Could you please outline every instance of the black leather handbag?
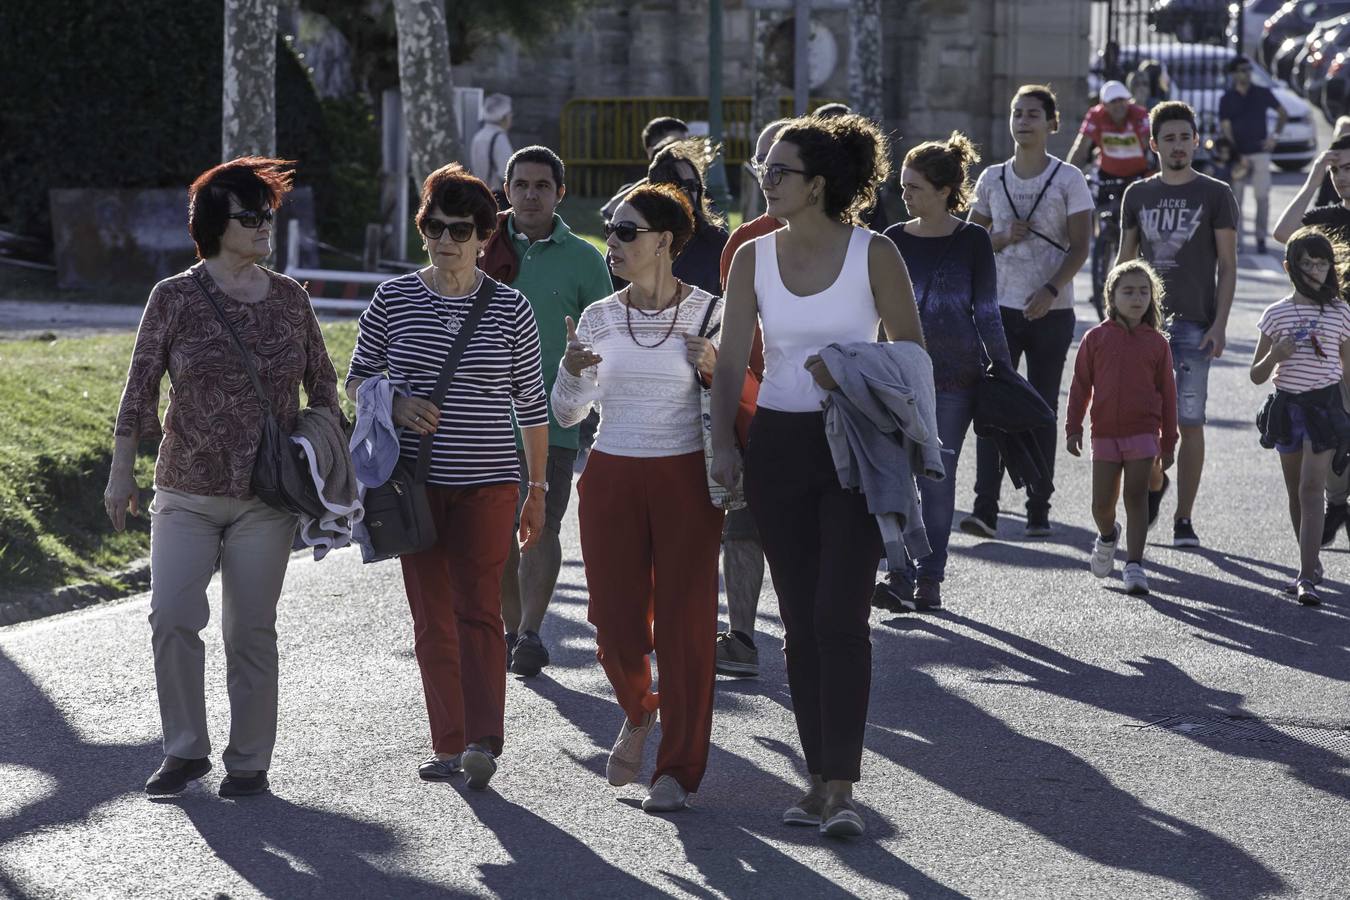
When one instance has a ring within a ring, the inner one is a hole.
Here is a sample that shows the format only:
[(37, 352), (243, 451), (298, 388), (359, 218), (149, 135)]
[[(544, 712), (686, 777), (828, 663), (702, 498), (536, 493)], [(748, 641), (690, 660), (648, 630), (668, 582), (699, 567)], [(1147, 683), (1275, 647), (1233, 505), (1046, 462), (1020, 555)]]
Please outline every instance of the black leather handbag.
[[(435, 544), (437, 536), (426, 490), (434, 434), (421, 436), (416, 463), (401, 457), (386, 483), (366, 491), (364, 502), (364, 519), (374, 553), (369, 563), (429, 549)], [(447, 393), (460, 360), (497, 287), (497, 282), (485, 275), (469, 312), (454, 340), (429, 400), (439, 409)]]
[(298, 515), (305, 514), (318, 518), (324, 510), (302, 448), (290, 441), (277, 422), (268, 397), (264, 391), (251, 354), (198, 273), (193, 273), (194, 280), (233, 339), (264, 412), (263, 426), (251, 478), (251, 492), (272, 508)]

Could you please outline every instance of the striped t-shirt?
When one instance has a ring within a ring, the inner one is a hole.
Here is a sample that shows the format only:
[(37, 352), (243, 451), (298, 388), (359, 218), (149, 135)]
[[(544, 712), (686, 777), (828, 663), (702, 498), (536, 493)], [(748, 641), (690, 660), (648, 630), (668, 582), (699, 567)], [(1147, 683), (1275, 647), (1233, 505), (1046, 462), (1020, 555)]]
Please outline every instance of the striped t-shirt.
[(1341, 346), (1350, 336), (1350, 306), (1340, 301), (1332, 301), (1321, 307), (1315, 304), (1293, 302), (1289, 297), (1267, 307), (1258, 323), (1259, 331), (1274, 341), (1286, 336), (1296, 342), (1293, 356), (1275, 365), (1274, 383), (1277, 388), (1292, 393), (1301, 393), (1338, 383), (1342, 378)]
[[(522, 293), (499, 283), (460, 361), (441, 408), (441, 418), (433, 440), (429, 483), (444, 486), (484, 485), (517, 481), (519, 477), (512, 413), (522, 427), (548, 425), (547, 404), (541, 369), (539, 339), (532, 311)], [(450, 298), (431, 291), (415, 272), (382, 283), (359, 320), (358, 337), (347, 379), (387, 375), (393, 381), (406, 381), (413, 396), (430, 397), (456, 333), (472, 307), (474, 294)], [(400, 432), (400, 456), (415, 460), (421, 436), (404, 428)]]

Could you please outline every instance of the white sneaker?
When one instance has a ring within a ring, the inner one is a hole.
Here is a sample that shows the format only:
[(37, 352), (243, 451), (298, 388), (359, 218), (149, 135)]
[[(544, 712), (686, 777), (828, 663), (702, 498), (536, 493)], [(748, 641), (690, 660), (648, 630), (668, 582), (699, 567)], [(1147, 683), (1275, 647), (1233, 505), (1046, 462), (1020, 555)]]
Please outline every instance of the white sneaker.
[(1110, 575), (1114, 567), (1114, 560), (1120, 536), (1120, 526), (1118, 522), (1114, 527), (1112, 539), (1108, 542), (1102, 540), (1099, 534), (1094, 540), (1094, 545), (1090, 563), (1090, 569), (1093, 575), (1098, 578), (1105, 578)]
[(686, 808), (689, 794), (672, 776), (662, 775), (652, 786), (647, 797), (642, 803), (642, 809), (649, 813), (678, 811)]
[(1143, 595), (1149, 593), (1148, 581), (1142, 564), (1137, 562), (1128, 562), (1123, 569), (1123, 580), (1127, 595)]
[(609, 755), (606, 768), (607, 781), (613, 786), (622, 786), (632, 783), (636, 778), (642, 766), (645, 743), (655, 718), (655, 712), (649, 712), (644, 716), (641, 725), (633, 726), (625, 716), (624, 723)]

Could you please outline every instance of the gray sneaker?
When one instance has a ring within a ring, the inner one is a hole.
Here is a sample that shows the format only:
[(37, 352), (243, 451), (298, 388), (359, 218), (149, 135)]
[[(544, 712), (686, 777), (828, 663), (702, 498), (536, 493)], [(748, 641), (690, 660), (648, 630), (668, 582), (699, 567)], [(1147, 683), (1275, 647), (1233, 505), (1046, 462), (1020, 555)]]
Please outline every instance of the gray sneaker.
[(758, 656), (757, 648), (747, 643), (735, 633), (728, 631), (718, 633), (716, 640), (716, 657), (715, 668), (717, 673), (727, 675), (742, 677), (757, 677), (759, 673)]

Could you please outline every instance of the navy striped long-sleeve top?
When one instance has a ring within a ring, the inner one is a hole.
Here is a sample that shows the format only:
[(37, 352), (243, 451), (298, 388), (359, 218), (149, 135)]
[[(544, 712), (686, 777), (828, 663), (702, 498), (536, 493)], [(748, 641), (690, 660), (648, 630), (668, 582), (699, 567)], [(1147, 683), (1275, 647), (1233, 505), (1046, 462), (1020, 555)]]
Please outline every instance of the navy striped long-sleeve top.
[[(441, 418), (433, 440), (429, 484), (460, 487), (519, 481), (519, 473), (512, 415), (521, 427), (547, 425), (547, 403), (541, 368), (539, 337), (531, 308), (521, 292), (499, 284), (461, 359), (441, 408)], [(347, 379), (387, 375), (393, 381), (405, 381), (414, 396), (430, 397), (454, 338), (472, 306), (474, 294), (454, 297), (432, 292), (415, 272), (382, 283), (359, 320), (359, 332)], [(400, 434), (401, 457), (416, 459), (420, 436), (405, 428)]]

